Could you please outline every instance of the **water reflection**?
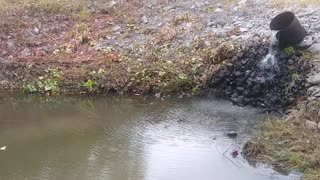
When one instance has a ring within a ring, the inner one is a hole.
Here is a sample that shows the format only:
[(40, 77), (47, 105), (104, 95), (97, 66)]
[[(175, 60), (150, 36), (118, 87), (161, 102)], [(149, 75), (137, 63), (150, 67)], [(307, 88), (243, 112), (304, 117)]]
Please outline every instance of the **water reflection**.
[[(293, 179), (293, 176), (282, 176), (276, 173), (272, 169), (263, 167), (256, 168), (252, 167), (240, 156), (233, 158), (230, 153), (235, 150), (239, 150), (248, 137), (254, 133), (255, 127), (264, 116), (251, 109), (241, 108), (230, 105), (228, 102), (211, 99), (172, 100), (165, 102), (154, 101), (132, 98), (104, 97), (96, 98), (71, 98), (35, 99), (5, 99), (0, 102), (0, 145), (7, 145), (7, 150), (0, 153), (0, 179), (52, 179), (85, 180), (89, 179), (132, 180), (174, 180), (178, 179), (189, 180), (199, 179), (203, 180), (222, 179), (269, 179), (273, 177), (280, 179)], [(231, 130), (240, 133), (236, 140), (227, 138), (226, 133)]]

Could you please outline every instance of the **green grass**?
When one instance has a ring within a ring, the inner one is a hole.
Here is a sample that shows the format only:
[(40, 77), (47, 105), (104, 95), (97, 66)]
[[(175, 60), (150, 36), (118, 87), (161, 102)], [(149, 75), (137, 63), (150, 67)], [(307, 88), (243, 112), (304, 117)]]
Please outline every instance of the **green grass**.
[[(255, 138), (245, 144), (244, 153), (247, 157), (269, 164), (270, 164), (284, 172), (297, 171), (304, 173), (303, 179), (311, 180), (320, 178), (320, 133), (317, 131), (313, 131), (305, 127), (305, 121), (313, 117), (309, 111), (304, 113), (299, 113), (300, 115), (290, 122), (280, 118), (269, 119), (263, 124), (260, 133)], [(309, 106), (315, 106), (315, 104), (320, 104), (315, 102)]]

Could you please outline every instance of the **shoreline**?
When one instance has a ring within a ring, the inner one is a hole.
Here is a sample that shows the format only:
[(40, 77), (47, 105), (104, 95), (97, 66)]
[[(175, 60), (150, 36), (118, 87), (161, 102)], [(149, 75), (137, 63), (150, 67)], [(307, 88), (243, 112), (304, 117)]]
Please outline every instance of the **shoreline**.
[[(258, 135), (250, 141), (244, 151), (249, 155), (272, 165), (281, 165), (287, 169), (303, 171), (309, 177), (319, 177), (316, 173), (320, 172), (320, 167), (300, 166), (299, 158), (304, 158), (307, 153), (317, 155), (318, 147), (311, 149), (299, 149), (292, 155), (291, 149), (286, 147), (276, 148), (276, 144), (291, 140), (295, 146), (285, 145), (293, 148), (304, 145), (299, 139), (314, 140), (308, 138), (315, 137), (318, 142), (319, 112), (315, 108), (320, 96), (320, 24), (319, 6), (300, 7), (298, 2), (292, 6), (282, 5), (269, 1), (245, 0), (227, 3), (216, 1), (196, 1), (190, 0), (183, 2), (141, 2), (133, 1), (131, 5), (121, 1), (113, 1), (105, 3), (83, 1), (57, 4), (43, 0), (37, 4), (29, 4), (28, 0), (23, 0), (21, 5), (8, 4), (0, 13), (4, 18), (0, 23), (0, 92), (17, 92), (50, 96), (69, 94), (117, 94), (146, 95), (161, 98), (171, 94), (182, 97), (196, 95), (211, 91), (240, 106), (250, 105), (269, 112), (277, 112), (284, 115), (283, 118), (267, 121)], [(308, 35), (299, 47), (291, 47), (278, 53), (280, 72), (272, 72), (275, 78), (268, 79), (270, 73), (261, 73), (256, 62), (266, 55), (271, 33), (268, 26), (269, 21), (277, 14), (287, 10), (295, 12), (302, 25), (307, 29)], [(281, 151), (286, 151), (285, 155), (278, 156)], [(287, 161), (275, 161), (283, 157)], [(295, 139), (290, 138), (296, 132)], [(284, 135), (283, 128), (288, 128)], [(37, 13), (33, 14), (34, 9)]]

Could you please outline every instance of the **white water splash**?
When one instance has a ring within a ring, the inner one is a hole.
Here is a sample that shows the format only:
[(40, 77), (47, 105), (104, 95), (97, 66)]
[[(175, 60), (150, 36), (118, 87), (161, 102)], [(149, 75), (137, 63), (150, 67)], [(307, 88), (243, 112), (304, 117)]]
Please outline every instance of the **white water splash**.
[(276, 35), (278, 31), (271, 31), (271, 39), (269, 45), (269, 51), (265, 58), (261, 60), (260, 65), (261, 68), (264, 69), (271, 69), (277, 65), (276, 59), (274, 55), (273, 49), (273, 45), (277, 39), (276, 40)]

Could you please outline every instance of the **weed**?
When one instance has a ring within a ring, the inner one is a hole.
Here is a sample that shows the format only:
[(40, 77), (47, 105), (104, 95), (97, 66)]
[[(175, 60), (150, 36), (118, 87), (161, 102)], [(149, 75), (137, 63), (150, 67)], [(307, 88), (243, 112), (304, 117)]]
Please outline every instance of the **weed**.
[(35, 93), (47, 94), (51, 95), (54, 94), (58, 94), (60, 91), (59, 85), (58, 85), (62, 78), (61, 73), (62, 75), (61, 71), (60, 71), (56, 68), (50, 69), (52, 68), (48, 68), (43, 76), (39, 76), (36, 80), (29, 81), (25, 79), (24, 82), (22, 89), (22, 90), (24, 94)]
[(295, 54), (295, 50), (294, 47), (290, 46), (284, 49), (284, 50), (288, 56), (291, 56)]
[(210, 14), (214, 13), (215, 9), (214, 7), (210, 6), (206, 8), (207, 13)]
[(53, 52), (53, 55), (59, 55), (68, 54), (72, 54), (73, 52), (72, 48), (70, 47), (72, 46), (66, 45), (62, 45), (64, 46), (60, 46), (57, 50), (56, 48)]
[(84, 84), (84, 85), (87, 89), (89, 92), (93, 92), (97, 87), (97, 85), (96, 81), (92, 80), (88, 79), (90, 80), (87, 80)]

